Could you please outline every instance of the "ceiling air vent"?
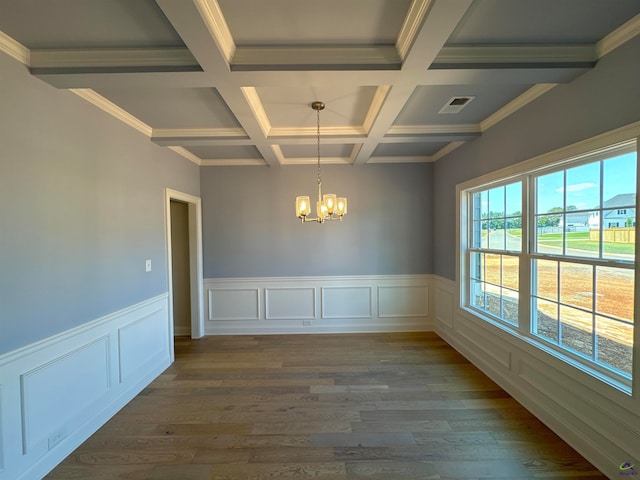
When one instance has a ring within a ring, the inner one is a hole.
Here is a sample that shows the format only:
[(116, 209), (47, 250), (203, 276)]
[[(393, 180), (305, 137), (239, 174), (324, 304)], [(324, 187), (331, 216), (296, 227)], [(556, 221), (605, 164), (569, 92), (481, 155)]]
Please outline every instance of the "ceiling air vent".
[(443, 114), (454, 114), (458, 113), (476, 97), (472, 96), (459, 96), (457, 97), (453, 97), (440, 109), (438, 113)]

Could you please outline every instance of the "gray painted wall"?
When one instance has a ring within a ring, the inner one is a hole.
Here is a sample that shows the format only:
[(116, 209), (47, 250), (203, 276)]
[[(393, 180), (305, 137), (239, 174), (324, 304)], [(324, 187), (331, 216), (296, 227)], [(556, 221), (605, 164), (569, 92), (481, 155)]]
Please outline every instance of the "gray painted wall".
[(457, 184), (479, 176), (640, 120), (640, 35), (601, 59), (594, 69), (570, 83), (557, 86), (546, 94), (488, 130), (479, 138), (466, 144), (440, 160), (435, 164), (434, 201), (435, 205), (434, 218), (436, 224), (433, 255), (435, 273), (450, 279), (455, 279), (456, 231), (455, 190)]
[[(0, 53), (0, 354), (39, 340), (167, 291), (164, 219), (164, 186), (199, 196), (199, 168), (168, 150), (154, 145), (146, 137), (69, 92), (58, 90), (30, 76), (26, 67)], [(153, 271), (145, 274), (145, 259), (152, 259)]]
[(295, 216), (295, 196), (307, 195), (314, 199), (317, 194), (316, 167), (309, 165), (278, 168), (262, 167), (206, 167), (201, 170), (201, 185), (203, 212), (204, 275), (208, 278), (286, 276), (423, 274), (432, 272), (432, 164), (363, 165), (362, 166), (330, 165), (322, 166), (323, 192), (348, 196), (348, 213), (343, 222), (335, 222), (302, 224)]

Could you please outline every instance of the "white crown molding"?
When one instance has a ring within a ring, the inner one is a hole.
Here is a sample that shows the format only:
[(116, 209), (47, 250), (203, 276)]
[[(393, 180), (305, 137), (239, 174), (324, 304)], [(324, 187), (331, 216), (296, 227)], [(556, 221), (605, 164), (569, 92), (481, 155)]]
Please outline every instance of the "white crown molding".
[(369, 164), (379, 164), (386, 163), (384, 164), (394, 163), (398, 164), (411, 163), (429, 163), (434, 161), (433, 156), (425, 156), (371, 156), (366, 163)]
[(365, 117), (363, 124), (363, 128), (364, 132), (368, 135), (370, 131), (384, 104), (386, 98), (392, 87), (391, 85), (379, 85), (377, 88), (372, 100), (368, 111)]
[(175, 139), (208, 138), (214, 139), (227, 138), (246, 138), (247, 136), (245, 132), (242, 128), (193, 128), (189, 129), (175, 128), (170, 129), (166, 128), (152, 129), (152, 137), (157, 140), (170, 138)]
[(139, 131), (148, 137), (151, 137), (152, 133), (152, 128), (137, 118), (130, 114), (107, 99), (91, 89), (70, 89), (71, 92), (91, 103), (112, 116)]
[(547, 84), (539, 84), (535, 85), (484, 120), (480, 122), (481, 131), (483, 132), (495, 125), (534, 100), (543, 95), (556, 86), (558, 84), (552, 83)]
[[(351, 136), (362, 137), (366, 136), (366, 132), (364, 126), (322, 126), (320, 134), (321, 137), (346, 137)], [(273, 127), (269, 133), (269, 138), (280, 137), (296, 137), (300, 136), (313, 137), (317, 136), (317, 126), (301, 126), (299, 127)]]
[(232, 36), (217, 0), (193, 0), (196, 6), (209, 31), (224, 57), (229, 65), (236, 52), (236, 46)]
[(284, 161), (285, 158), (281, 148), (280, 145), (276, 144), (272, 144), (271, 147), (278, 162), (278, 165), (282, 165)]
[(202, 165), (202, 161), (200, 158), (184, 148), (179, 146), (169, 146), (168, 148), (178, 154), (197, 165), (200, 166)]
[(627, 42), (640, 33), (640, 13), (612, 32), (604, 37), (596, 44), (595, 48), (597, 57), (600, 58)]
[(10, 56), (14, 59), (28, 66), (30, 65), (30, 50), (26, 47), (1, 31), (0, 32), (0, 52), (3, 52)]
[(241, 87), (241, 90), (265, 138), (270, 134), (272, 127), (255, 87)]
[(594, 45), (511, 45), (475, 46), (458, 45), (442, 47), (433, 64), (516, 64), (539, 63), (586, 63), (593, 62), (597, 59)]
[(448, 154), (459, 147), (466, 143), (467, 142), (461, 141), (456, 141), (450, 143), (437, 152), (433, 155), (432, 156), (432, 161), (436, 161)]
[(363, 147), (363, 143), (357, 143), (353, 145), (352, 151), (350, 155), (350, 163), (355, 165), (356, 161), (357, 158), (360, 152)]
[(205, 159), (200, 161), (200, 165), (204, 167), (229, 166), (268, 166), (267, 162), (262, 159)]
[(401, 59), (404, 60), (414, 40), (416, 35), (419, 31), (425, 16), (433, 0), (413, 0), (402, 26), (396, 42), (396, 47)]
[(459, 134), (468, 134), (481, 133), (481, 128), (480, 124), (452, 124), (450, 125), (395, 125), (388, 129), (387, 135), (396, 135), (400, 136), (417, 135), (426, 135)]
[[(301, 157), (303, 158), (287, 158), (285, 157), (280, 164), (285, 165), (313, 165), (317, 164), (317, 158)], [(321, 165), (334, 164), (346, 164), (350, 165), (353, 163), (351, 157), (321, 157)]]
[(190, 67), (199, 68), (198, 64), (188, 49), (184, 48), (119, 48), (115, 49), (48, 49), (31, 51), (31, 68), (71, 68), (92, 67), (96, 68), (119, 67)]

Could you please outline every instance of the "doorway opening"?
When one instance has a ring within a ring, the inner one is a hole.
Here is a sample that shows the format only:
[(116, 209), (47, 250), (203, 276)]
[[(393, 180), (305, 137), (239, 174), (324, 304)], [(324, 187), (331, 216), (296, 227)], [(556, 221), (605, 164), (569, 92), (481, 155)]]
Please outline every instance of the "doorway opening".
[(166, 230), (167, 240), (167, 265), (169, 325), (171, 360), (174, 361), (174, 336), (187, 335), (193, 338), (201, 338), (204, 334), (204, 318), (202, 248), (201, 199), (197, 197), (170, 189), (165, 189), (165, 198)]

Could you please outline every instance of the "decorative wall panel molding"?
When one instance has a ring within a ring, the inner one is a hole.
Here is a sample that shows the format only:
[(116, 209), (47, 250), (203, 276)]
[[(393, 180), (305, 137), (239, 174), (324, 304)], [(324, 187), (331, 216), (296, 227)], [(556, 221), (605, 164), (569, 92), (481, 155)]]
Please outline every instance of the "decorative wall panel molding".
[(0, 480), (24, 480), (41, 478), (68, 455), (169, 366), (171, 349), (167, 294), (165, 293), (70, 330), (0, 356)]
[(313, 287), (288, 287), (268, 288), (265, 288), (265, 318), (269, 320), (310, 319), (316, 318), (316, 289)]
[(162, 361), (162, 357), (169, 347), (160, 349), (157, 347), (169, 341), (165, 327), (166, 323), (165, 310), (160, 304), (158, 309), (141, 318), (118, 329), (120, 378), (120, 383), (124, 383), (142, 369)]
[(205, 329), (207, 334), (321, 333), (432, 330), (429, 298), (431, 275), (379, 276), (270, 277), (245, 278), (205, 279), (204, 283), (209, 319)]
[[(452, 322), (438, 320), (435, 327), (437, 333), (484, 372), (611, 479), (620, 476), (619, 465), (627, 461), (637, 461), (640, 457), (640, 405), (636, 397), (630, 396), (550, 354), (532, 345), (525, 339), (513, 335), (456, 306), (454, 301)], [(433, 280), (437, 302), (443, 299), (457, 298), (457, 283), (435, 276)], [(436, 312), (440, 311), (441, 305), (436, 305)]]
[(209, 288), (205, 287), (207, 302), (208, 320), (213, 321), (236, 320), (257, 320), (261, 318), (260, 299), (260, 290), (256, 288)]
[(68, 430), (77, 428), (77, 420), (85, 416), (80, 414), (93, 406), (110, 389), (109, 354), (109, 337), (105, 336), (26, 372), (20, 376), (23, 432), (23, 454), (26, 454), (41, 442), (47, 442), (48, 449), (52, 448), (58, 440), (63, 438)]
[(387, 285), (383, 286), (378, 286), (378, 304), (379, 316), (382, 318), (395, 317), (419, 317), (428, 315), (428, 289), (427, 285)]
[(372, 289), (370, 286), (358, 287), (340, 286), (342, 287), (326, 287), (322, 288), (322, 318), (335, 319), (341, 318), (346, 319), (371, 318), (373, 309), (372, 302)]
[(439, 322), (450, 328), (453, 328), (453, 319), (454, 297), (451, 291), (436, 287), (435, 290), (435, 319)]

